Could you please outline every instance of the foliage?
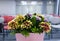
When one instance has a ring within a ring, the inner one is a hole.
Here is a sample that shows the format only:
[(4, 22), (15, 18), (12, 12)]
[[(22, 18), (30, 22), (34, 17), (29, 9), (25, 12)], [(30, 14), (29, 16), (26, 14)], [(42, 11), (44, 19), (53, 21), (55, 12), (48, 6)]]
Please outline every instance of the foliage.
[(39, 33), (48, 32), (46, 33), (50, 32), (51, 29), (50, 24), (49, 22), (45, 21), (45, 19), (41, 14), (39, 15), (35, 13), (33, 14), (28, 14), (24, 16), (20, 15), (17, 15), (16, 18), (15, 18), (11, 21), (8, 23), (8, 27), (9, 25), (13, 31), (12, 32), (16, 33), (20, 33), (24, 35), (25, 36), (29, 36), (29, 33)]

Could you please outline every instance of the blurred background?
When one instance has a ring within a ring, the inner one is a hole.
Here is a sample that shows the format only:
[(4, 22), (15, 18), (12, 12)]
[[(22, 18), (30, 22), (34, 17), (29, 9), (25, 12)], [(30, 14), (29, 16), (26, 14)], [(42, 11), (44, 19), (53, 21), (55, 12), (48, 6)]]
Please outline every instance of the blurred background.
[(11, 35), (10, 32), (12, 31), (8, 30), (8, 26), (7, 25), (9, 21), (13, 19), (16, 15), (20, 14), (24, 15), (28, 13), (31, 14), (35, 13), (42, 14), (43, 14), (46, 19), (51, 23), (52, 30), (51, 30), (50, 34), (45, 34), (45, 36), (44, 40), (47, 41), (60, 41), (60, 0), (0, 0), (0, 41), (16, 41), (15, 36), (16, 35)]

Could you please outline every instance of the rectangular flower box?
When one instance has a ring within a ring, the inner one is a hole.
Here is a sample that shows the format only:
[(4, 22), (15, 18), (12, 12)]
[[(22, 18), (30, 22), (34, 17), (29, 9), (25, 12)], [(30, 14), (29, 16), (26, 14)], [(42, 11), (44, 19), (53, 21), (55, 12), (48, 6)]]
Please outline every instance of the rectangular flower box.
[(40, 33), (30, 33), (30, 35), (26, 37), (19, 33), (17, 33), (16, 36), (16, 41), (44, 41), (44, 33), (38, 34)]

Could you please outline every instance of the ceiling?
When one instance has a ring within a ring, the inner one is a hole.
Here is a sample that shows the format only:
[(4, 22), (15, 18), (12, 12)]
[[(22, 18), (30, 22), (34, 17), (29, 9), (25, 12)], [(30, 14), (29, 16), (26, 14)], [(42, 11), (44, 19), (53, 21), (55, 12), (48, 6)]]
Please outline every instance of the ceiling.
[[(48, 1), (50, 0), (20, 0), (23, 1)], [(52, 0), (50, 1), (55, 1), (56, 0)]]
[[(58, 1), (56, 0), (14, 0), (17, 1)], [(0, 0), (1, 1), (9, 1), (7, 0)], [(8, 0), (11, 1), (13, 0)]]

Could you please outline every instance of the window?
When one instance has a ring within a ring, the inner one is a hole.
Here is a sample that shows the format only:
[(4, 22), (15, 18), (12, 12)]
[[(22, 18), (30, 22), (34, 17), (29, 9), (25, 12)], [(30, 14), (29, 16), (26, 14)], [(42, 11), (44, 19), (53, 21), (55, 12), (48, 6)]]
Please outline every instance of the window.
[(47, 12), (46, 10), (47, 14), (53, 14), (54, 12), (54, 2), (50, 1), (48, 2), (47, 3)]
[(16, 6), (17, 11), (16, 9), (17, 14), (21, 14), (34, 13), (42, 13), (42, 8), (43, 2), (31, 1), (19, 1), (21, 2), (17, 2), (17, 8)]
[[(17, 9), (16, 7), (17, 11), (16, 9), (17, 14), (23, 14), (32, 13), (30, 14), (35, 13), (36, 13), (43, 14), (41, 13), (46, 14), (54, 14), (55, 9), (54, 11), (55, 6), (54, 8), (55, 2), (56, 1), (39, 1), (41, 2), (35, 1), (17, 1)], [(43, 2), (44, 2), (44, 3), (43, 4)], [(45, 9), (44, 10), (44, 8), (45, 8)]]

